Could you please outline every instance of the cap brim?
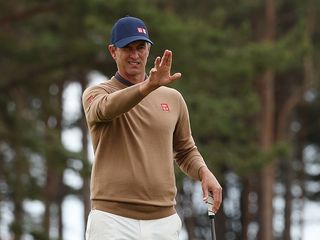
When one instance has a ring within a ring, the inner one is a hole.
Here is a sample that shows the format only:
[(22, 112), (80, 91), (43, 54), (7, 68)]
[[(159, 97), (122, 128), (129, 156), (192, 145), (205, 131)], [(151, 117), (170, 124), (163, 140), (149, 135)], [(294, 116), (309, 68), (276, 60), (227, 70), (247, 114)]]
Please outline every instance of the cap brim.
[(133, 37), (128, 37), (120, 40), (120, 41), (115, 42), (114, 45), (117, 47), (122, 48), (131, 43), (135, 41), (145, 41), (151, 43), (149, 44), (153, 44), (153, 42), (149, 39), (147, 37), (141, 36), (131, 36)]

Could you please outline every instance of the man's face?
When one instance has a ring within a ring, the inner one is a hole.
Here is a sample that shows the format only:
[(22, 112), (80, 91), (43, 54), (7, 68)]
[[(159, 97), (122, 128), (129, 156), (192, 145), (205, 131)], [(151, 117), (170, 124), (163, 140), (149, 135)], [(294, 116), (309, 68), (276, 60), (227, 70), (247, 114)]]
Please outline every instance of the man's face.
[(150, 49), (150, 44), (144, 41), (136, 41), (129, 44), (122, 48), (118, 48), (114, 46), (109, 46), (109, 50), (117, 65), (119, 73), (124, 77), (129, 79), (132, 77), (140, 75), (145, 73), (145, 69)]

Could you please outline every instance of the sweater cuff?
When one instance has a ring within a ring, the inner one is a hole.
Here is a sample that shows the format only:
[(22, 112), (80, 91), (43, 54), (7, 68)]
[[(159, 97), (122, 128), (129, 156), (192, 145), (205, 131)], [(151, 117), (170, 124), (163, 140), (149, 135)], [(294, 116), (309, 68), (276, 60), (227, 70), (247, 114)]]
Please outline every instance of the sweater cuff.
[(190, 177), (194, 179), (194, 180), (198, 180), (201, 181), (199, 173), (200, 169), (200, 168), (205, 167), (207, 167), (205, 163), (203, 162), (200, 162), (196, 163), (193, 169), (195, 169), (191, 172), (190, 173)]

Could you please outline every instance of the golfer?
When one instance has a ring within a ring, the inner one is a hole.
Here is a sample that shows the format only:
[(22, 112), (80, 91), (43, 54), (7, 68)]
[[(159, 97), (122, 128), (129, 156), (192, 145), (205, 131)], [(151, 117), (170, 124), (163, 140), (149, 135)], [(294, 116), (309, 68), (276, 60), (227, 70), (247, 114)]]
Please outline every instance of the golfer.
[(193, 179), (201, 181), (204, 201), (208, 198), (208, 193), (212, 192), (214, 196), (214, 203), (213, 210), (218, 212), (222, 199), (222, 189), (216, 178), (207, 167), (195, 144), (191, 134), (188, 112), (186, 104), (182, 96), (178, 91), (166, 86), (182, 77), (180, 73), (171, 74), (172, 52), (168, 50), (164, 51), (163, 56), (155, 59), (154, 66), (147, 75), (145, 69), (152, 42), (149, 37), (147, 28), (143, 21), (137, 18), (128, 16), (118, 20), (113, 26), (111, 34), (111, 42), (108, 49), (117, 66), (117, 71), (112, 78), (98, 85), (87, 88), (84, 92), (82, 100), (88, 126), (91, 135), (95, 158), (93, 164), (91, 180), (91, 200), (92, 208), (88, 218), (86, 233), (86, 240), (178, 240), (181, 227), (181, 221), (175, 210), (175, 202), (176, 190), (174, 168), (174, 160), (182, 171)]

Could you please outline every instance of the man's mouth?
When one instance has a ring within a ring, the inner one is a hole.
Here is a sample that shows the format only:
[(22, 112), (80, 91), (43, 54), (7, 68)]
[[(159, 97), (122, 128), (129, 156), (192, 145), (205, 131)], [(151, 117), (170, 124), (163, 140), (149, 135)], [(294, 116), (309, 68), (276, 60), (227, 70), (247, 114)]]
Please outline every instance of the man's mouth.
[(136, 61), (130, 61), (128, 62), (131, 66), (132, 65), (136, 66), (140, 64), (140, 62)]

